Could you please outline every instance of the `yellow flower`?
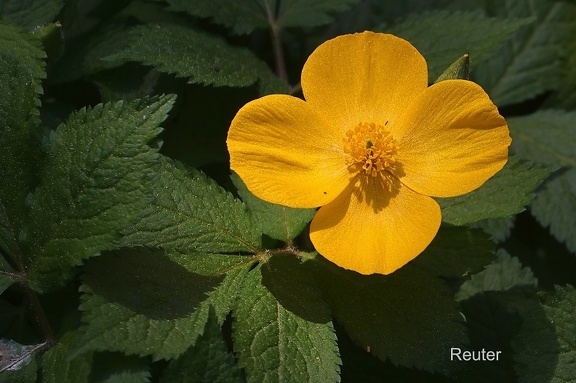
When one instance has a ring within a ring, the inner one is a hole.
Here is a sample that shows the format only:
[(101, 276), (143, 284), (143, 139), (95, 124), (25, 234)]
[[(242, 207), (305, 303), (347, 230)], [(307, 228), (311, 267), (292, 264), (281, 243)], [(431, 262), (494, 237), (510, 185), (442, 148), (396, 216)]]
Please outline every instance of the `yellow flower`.
[(473, 82), (464, 80), (446, 80), (428, 87), (427, 67), (424, 58), (410, 43), (393, 35), (365, 32), (337, 37), (322, 44), (311, 54), (303, 68), (301, 82), (304, 100), (287, 95), (269, 95), (248, 103), (237, 114), (231, 124), (227, 141), (232, 169), (239, 175), (253, 194), (268, 202), (299, 208), (320, 207), (311, 223), (310, 238), (318, 252), (341, 267), (365, 274), (377, 273), (390, 274), (410, 261), (427, 247), (435, 236), (441, 223), (441, 210), (432, 197), (451, 197), (467, 193), (477, 188), (502, 168), (507, 160), (511, 140), (506, 122), (482, 88)]

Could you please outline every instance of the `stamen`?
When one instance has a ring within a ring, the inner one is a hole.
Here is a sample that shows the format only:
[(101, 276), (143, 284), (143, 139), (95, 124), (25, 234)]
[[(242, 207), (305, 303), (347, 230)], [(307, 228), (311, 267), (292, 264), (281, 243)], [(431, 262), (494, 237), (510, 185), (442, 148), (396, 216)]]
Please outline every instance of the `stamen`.
[(370, 175), (375, 178), (380, 172), (393, 170), (396, 161), (394, 157), (397, 151), (397, 147), (391, 133), (381, 125), (373, 123), (360, 123), (352, 129), (347, 132), (344, 141), (344, 150), (349, 156), (347, 163), (349, 167), (356, 171), (363, 171), (366, 175)]

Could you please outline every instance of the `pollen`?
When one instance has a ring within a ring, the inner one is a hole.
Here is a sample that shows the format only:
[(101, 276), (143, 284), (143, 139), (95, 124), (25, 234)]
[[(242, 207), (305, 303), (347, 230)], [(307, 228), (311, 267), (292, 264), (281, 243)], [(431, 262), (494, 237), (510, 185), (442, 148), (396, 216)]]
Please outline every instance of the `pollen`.
[(397, 146), (391, 133), (384, 128), (386, 124), (382, 125), (374, 123), (360, 123), (353, 128), (349, 130), (343, 140), (344, 144), (344, 152), (348, 155), (347, 164), (352, 171), (362, 172), (373, 177), (378, 176), (380, 172), (393, 170), (396, 162), (394, 155), (396, 154)]

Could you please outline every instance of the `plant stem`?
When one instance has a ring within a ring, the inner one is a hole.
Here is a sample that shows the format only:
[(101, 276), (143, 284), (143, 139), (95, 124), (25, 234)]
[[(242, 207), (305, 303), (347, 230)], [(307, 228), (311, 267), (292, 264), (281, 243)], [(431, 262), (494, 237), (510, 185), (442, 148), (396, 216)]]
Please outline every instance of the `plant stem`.
[(32, 311), (35, 317), (38, 326), (47, 348), (51, 346), (55, 343), (55, 338), (52, 330), (48, 322), (46, 315), (42, 306), (35, 291), (32, 290), (29, 286), (25, 285), (24, 287), (26, 294), (28, 300)]
[(265, 7), (268, 21), (271, 28), (272, 40), (273, 47), (274, 51), (275, 62), (276, 68), (276, 74), (282, 79), (288, 83), (288, 78), (286, 68), (284, 54), (280, 35), (281, 29), (277, 21), (277, 16), (279, 5), (277, 2), (276, 11), (276, 15), (273, 15), (267, 0), (265, 2)]

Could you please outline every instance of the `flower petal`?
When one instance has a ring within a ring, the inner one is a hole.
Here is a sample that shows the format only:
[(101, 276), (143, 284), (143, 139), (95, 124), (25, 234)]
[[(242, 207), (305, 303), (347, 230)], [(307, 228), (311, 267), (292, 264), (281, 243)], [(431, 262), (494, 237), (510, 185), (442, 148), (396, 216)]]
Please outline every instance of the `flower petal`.
[(430, 243), (438, 231), (441, 220), (440, 208), (432, 198), (418, 194), (403, 185), (394, 177), (390, 177), (393, 192), (386, 190), (381, 179), (360, 176), (355, 184), (346, 189), (336, 200), (320, 208), (311, 224), (310, 237), (317, 251), (329, 260), (344, 268), (354, 270), (363, 274), (390, 274), (410, 261), (423, 251)]
[(482, 88), (471, 81), (459, 80), (446, 80), (433, 85), (420, 94), (406, 110), (393, 129), (398, 148), (396, 159), (401, 166), (403, 173), (401, 180), (405, 185), (422, 194), (439, 197), (448, 197), (464, 194), (479, 187), (503, 167), (507, 161), (509, 147), (511, 140), (506, 122)]
[(327, 123), (301, 99), (285, 95), (269, 95), (246, 104), (237, 114), (233, 120), (229, 129), (227, 142), (230, 155), (231, 168), (238, 174), (252, 193), (258, 197), (269, 202), (294, 207), (317, 207), (332, 201), (348, 185), (350, 177), (346, 165), (340, 136), (334, 134), (332, 127)]
[(341, 136), (352, 127), (362, 122), (383, 124), (387, 121), (393, 123), (402, 110), (421, 92), (428, 86), (427, 67), (423, 56), (407, 41), (392, 35), (372, 32), (354, 34), (339, 36), (320, 45), (310, 56), (304, 66), (302, 73), (301, 84), (306, 101), (314, 108), (329, 116), (331, 122), (341, 130)]

